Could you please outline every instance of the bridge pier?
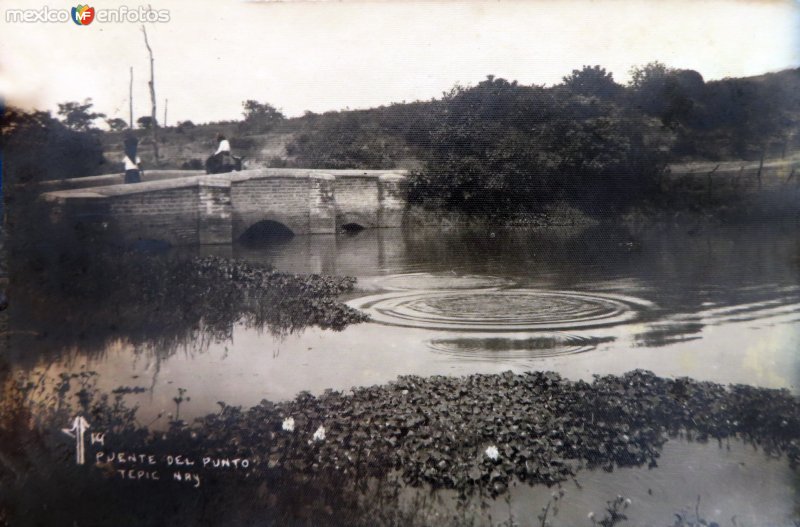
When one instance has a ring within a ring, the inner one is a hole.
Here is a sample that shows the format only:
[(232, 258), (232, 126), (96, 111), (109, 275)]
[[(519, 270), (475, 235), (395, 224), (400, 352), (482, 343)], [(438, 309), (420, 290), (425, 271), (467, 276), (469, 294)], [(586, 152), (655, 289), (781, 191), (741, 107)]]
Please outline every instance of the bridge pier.
[(197, 219), (198, 229), (198, 244), (223, 244), (230, 243), (232, 226), (231, 193), (230, 195), (231, 182), (229, 178), (211, 177), (198, 181), (198, 215)]
[(309, 225), (308, 230), (309, 234), (330, 234), (336, 232), (336, 214), (335, 191), (336, 177), (329, 174), (312, 174), (309, 178)]
[(393, 174), (385, 174), (378, 177), (378, 191), (380, 207), (379, 214), (378, 227), (401, 227), (407, 203), (406, 200), (406, 192), (402, 185), (406, 179), (405, 175), (395, 173)]

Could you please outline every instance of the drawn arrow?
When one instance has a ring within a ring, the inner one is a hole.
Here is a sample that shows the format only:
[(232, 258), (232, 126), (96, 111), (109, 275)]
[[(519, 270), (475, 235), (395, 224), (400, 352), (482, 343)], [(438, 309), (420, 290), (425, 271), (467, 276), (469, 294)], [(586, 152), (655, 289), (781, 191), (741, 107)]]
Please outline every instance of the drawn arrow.
[(81, 465), (85, 463), (84, 440), (84, 436), (86, 429), (90, 428), (89, 423), (81, 416), (79, 415), (74, 418), (71, 429), (63, 428), (61, 431), (71, 437), (76, 439), (76, 463)]

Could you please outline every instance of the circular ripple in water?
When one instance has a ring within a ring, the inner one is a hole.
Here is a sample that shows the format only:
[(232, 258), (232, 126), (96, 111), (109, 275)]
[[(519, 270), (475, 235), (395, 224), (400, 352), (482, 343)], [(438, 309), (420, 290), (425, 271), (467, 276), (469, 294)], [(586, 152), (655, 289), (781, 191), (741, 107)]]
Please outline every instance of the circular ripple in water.
[(391, 290), (441, 290), (482, 289), (506, 287), (514, 285), (512, 280), (500, 277), (480, 275), (455, 275), (443, 273), (439, 274), (431, 273), (407, 273), (393, 275), (381, 278), (377, 283), (381, 288)]
[(601, 343), (613, 341), (613, 337), (609, 338), (583, 337), (578, 335), (562, 334), (541, 334), (536, 336), (521, 339), (503, 338), (479, 338), (463, 337), (436, 339), (431, 340), (427, 345), (433, 350), (437, 352), (466, 359), (487, 360), (526, 359), (543, 358), (587, 352), (593, 350)]
[(473, 331), (510, 331), (575, 329), (619, 324), (636, 318), (641, 307), (650, 304), (642, 300), (619, 296), (572, 292), (517, 289), (513, 290), (457, 290), (391, 293), (360, 298), (349, 302), (351, 306), (364, 311), (370, 315), (373, 321), (391, 325), (430, 329)]

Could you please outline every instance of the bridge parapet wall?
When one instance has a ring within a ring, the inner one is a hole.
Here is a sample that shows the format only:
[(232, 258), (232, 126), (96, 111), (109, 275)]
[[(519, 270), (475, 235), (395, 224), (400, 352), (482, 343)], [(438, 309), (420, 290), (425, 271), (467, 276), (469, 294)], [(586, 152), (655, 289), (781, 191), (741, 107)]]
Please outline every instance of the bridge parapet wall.
[(95, 229), (107, 230), (117, 241), (128, 242), (143, 239), (158, 239), (177, 245), (198, 243), (197, 216), (198, 188), (197, 182), (184, 178), (179, 185), (164, 185), (160, 182), (108, 186), (75, 190), (65, 190), (45, 193), (40, 197), (51, 204), (51, 219), (77, 229), (93, 225)]
[[(46, 180), (36, 183), (38, 189), (42, 192), (53, 192), (63, 190), (100, 187), (124, 184), (124, 173), (119, 173), (68, 179)], [(145, 170), (141, 172), (142, 182), (148, 182), (174, 179), (205, 175), (205, 171), (179, 170)]]

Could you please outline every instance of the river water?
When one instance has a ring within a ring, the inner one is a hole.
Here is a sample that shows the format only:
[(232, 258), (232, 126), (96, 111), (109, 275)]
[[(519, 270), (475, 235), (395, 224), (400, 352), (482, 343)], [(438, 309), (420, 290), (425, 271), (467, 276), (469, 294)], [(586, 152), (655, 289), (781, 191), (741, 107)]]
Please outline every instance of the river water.
[(797, 390), (800, 373), (800, 239), (796, 225), (656, 230), (630, 234), (595, 228), (579, 230), (535, 229), (421, 230), (365, 230), (353, 236), (302, 236), (277, 246), (257, 248), (231, 247), (205, 249), (255, 263), (270, 263), (283, 272), (349, 275), (359, 278), (355, 291), (344, 300), (371, 315), (373, 322), (351, 326), (341, 332), (313, 329), (278, 339), (242, 324), (233, 328), (231, 341), (187, 341), (177, 353), (164, 358), (158, 349), (134, 349), (122, 339), (89, 365), (112, 385), (136, 379), (153, 385), (147, 407), (168, 406), (177, 385), (188, 389), (193, 398), (188, 412), (205, 413), (220, 400), (241, 405), (291, 398), (304, 389), (313, 393), (391, 381), (399, 375), (457, 375), (538, 369), (555, 371), (570, 379), (589, 379), (595, 374), (618, 374), (641, 367), (660, 375)]
[[(341, 332), (313, 329), (279, 338), (242, 324), (234, 326), (231, 340), (184, 342), (177, 353), (161, 354), (155, 344), (135, 347), (122, 338), (89, 360), (78, 353), (43, 366), (54, 372), (85, 367), (98, 372), (102, 388), (139, 384), (149, 391), (135, 397), (144, 423), (162, 410), (171, 411), (178, 386), (192, 398), (180, 408), (182, 418), (215, 411), (217, 400), (248, 407), (263, 399), (286, 400), (305, 390), (313, 393), (392, 381), (399, 375), (459, 375), (552, 369), (568, 379), (591, 379), (594, 374), (620, 374), (640, 367), (664, 376), (789, 389), (797, 394), (800, 381), (800, 231), (795, 223), (722, 227), (694, 226), (624, 230), (605, 228), (482, 228), (367, 230), (354, 234), (304, 236), (272, 246), (205, 248), (201, 251), (274, 265), (280, 271), (356, 276), (356, 290), (343, 300), (371, 315), (372, 322), (350, 326)], [(600, 511), (604, 502), (619, 493), (645, 503), (654, 491), (658, 502), (647, 509), (654, 520), (667, 525), (678, 505), (690, 507), (701, 493), (707, 518), (728, 525), (732, 515), (739, 514), (739, 525), (788, 524), (796, 509), (795, 476), (781, 460), (771, 460), (738, 442), (730, 449), (673, 441), (668, 444), (660, 470), (629, 469), (588, 474), (567, 496), (576, 496), (561, 512), (564, 521), (587, 523), (586, 509)], [(512, 491), (515, 514), (534, 518), (551, 491), (526, 488)]]

